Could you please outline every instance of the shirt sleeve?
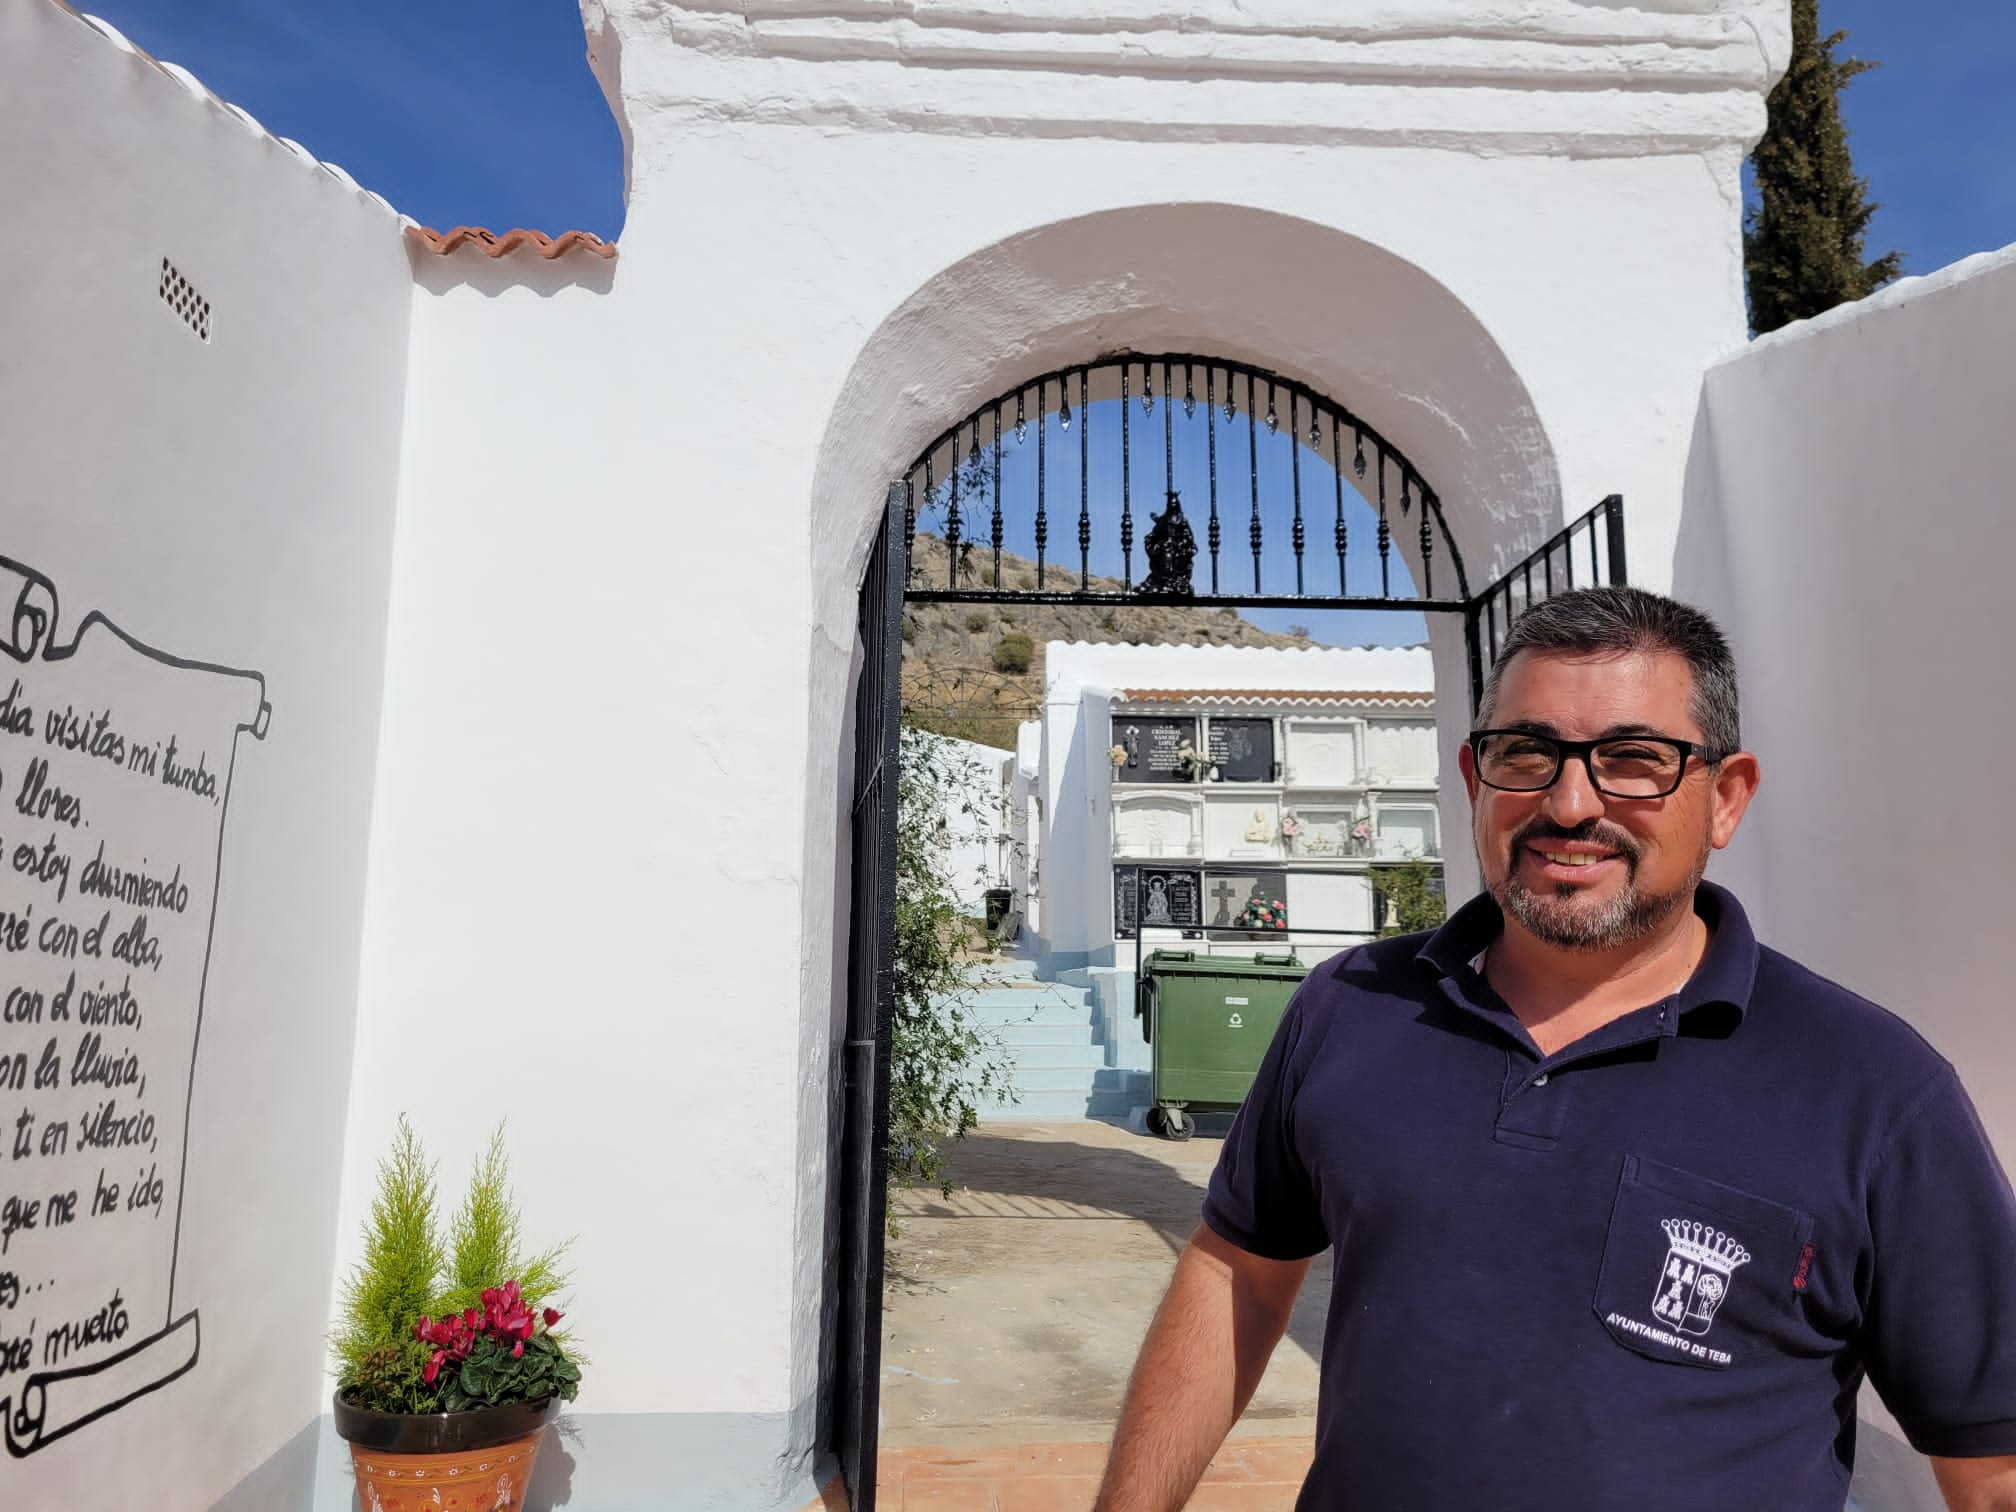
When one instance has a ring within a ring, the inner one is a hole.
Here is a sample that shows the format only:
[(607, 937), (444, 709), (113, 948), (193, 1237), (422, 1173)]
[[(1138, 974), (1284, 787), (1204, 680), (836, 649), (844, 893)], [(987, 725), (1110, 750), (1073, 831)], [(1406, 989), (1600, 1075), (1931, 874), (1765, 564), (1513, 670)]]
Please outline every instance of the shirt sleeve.
[(1312, 973), (1291, 999), (1249, 1092), (1232, 1123), (1203, 1201), (1203, 1221), (1223, 1239), (1247, 1252), (1275, 1260), (1299, 1260), (1320, 1252), (1329, 1244), (1317, 1192), (1294, 1140), (1294, 1103), (1316, 1038), (1310, 1028), (1315, 977)]
[(1947, 1066), (1888, 1139), (1871, 1177), (1868, 1206), (1875, 1250), (1865, 1315), (1869, 1377), (1916, 1450), (1937, 1457), (1977, 1457), (2016, 1454), (2016, 1195), (1956, 1074)]

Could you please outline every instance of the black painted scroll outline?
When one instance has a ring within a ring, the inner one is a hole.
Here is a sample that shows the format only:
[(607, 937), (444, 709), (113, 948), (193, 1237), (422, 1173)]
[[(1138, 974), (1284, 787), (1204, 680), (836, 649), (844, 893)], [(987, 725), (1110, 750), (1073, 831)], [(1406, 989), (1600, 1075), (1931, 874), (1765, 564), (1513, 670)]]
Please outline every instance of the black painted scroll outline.
[[(171, 1247), (168, 1317), (163, 1328), (105, 1359), (87, 1365), (31, 1373), (10, 1396), (0, 1396), (0, 1433), (11, 1456), (20, 1459), (187, 1375), (200, 1358), (201, 1318), (193, 1308), (177, 1319), (174, 1299), (196, 1069), (219, 893), (222, 887), (224, 838), (228, 829), (229, 801), (238, 747), (234, 738), (217, 819), (218, 851), (190, 1053), (189, 1085), (185, 1096), (181, 1167), (178, 1173), (176, 1222)], [(68, 644), (56, 644), (57, 596), (52, 579), (25, 564), (0, 554), (0, 569), (24, 580), (8, 618), (9, 637), (0, 641), (0, 651), (17, 663), (65, 661), (76, 653), (89, 630), (98, 625), (144, 658), (178, 669), (253, 680), (259, 691), (259, 706), (251, 723), (236, 727), (262, 740), (270, 727), (271, 707), (266, 698), (266, 679), (257, 671), (180, 657), (145, 644), (96, 610), (87, 613)], [(98, 1376), (147, 1350), (187, 1324), (195, 1329), (195, 1344), (187, 1361), (168, 1374), (143, 1385), (45, 1436), (39, 1432), (46, 1414), (28, 1412), (29, 1395), (45, 1403), (49, 1384)]]

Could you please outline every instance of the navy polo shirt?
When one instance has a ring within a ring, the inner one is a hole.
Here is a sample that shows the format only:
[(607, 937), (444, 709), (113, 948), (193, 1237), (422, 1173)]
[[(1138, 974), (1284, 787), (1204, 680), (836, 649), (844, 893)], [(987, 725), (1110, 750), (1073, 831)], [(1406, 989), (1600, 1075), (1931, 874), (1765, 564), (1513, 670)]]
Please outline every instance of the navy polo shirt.
[(1295, 997), (1226, 1142), (1204, 1203), (1204, 1221), (1236, 1247), (1283, 1261), (1333, 1249), (1333, 1291), (1324, 1335), (1315, 1459), (1297, 1507), (1310, 1512), (1423, 1509), (1841, 1512), (1853, 1459), (1855, 1391), (1866, 1373), (1919, 1450), (1946, 1457), (2016, 1454), (2016, 1199), (1952, 1067), (1899, 1019), (1758, 944), (1732, 895), (1704, 883), (1695, 905), (1713, 933), (1686, 987), (1546, 1057), (1472, 964), (1503, 927), (1496, 903), (1480, 896), (1433, 934), (1374, 942), (1316, 967)]

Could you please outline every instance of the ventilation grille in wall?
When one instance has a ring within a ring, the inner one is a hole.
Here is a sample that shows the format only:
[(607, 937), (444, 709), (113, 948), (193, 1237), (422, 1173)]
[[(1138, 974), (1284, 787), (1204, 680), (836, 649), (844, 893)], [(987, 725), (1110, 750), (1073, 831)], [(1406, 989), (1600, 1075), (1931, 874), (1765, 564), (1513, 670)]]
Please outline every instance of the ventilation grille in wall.
[(208, 342), (210, 335), (211, 305), (165, 257), (162, 261), (159, 288), (160, 296), (204, 342)]

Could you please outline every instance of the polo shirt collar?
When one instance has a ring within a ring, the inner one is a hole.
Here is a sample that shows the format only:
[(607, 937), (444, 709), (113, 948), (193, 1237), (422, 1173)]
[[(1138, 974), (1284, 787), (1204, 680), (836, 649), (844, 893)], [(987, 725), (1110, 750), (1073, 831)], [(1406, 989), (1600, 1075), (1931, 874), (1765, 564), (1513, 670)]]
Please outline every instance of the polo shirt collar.
[[(1694, 910), (1710, 928), (1710, 941), (1702, 960), (1675, 998), (1679, 1015), (1710, 1004), (1725, 1004), (1746, 1015), (1759, 963), (1759, 947), (1743, 908), (1731, 892), (1705, 880), (1696, 887)], [(1487, 891), (1470, 900), (1429, 937), (1416, 958), (1441, 978), (1456, 977), (1503, 932), (1503, 915), (1497, 902)]]

